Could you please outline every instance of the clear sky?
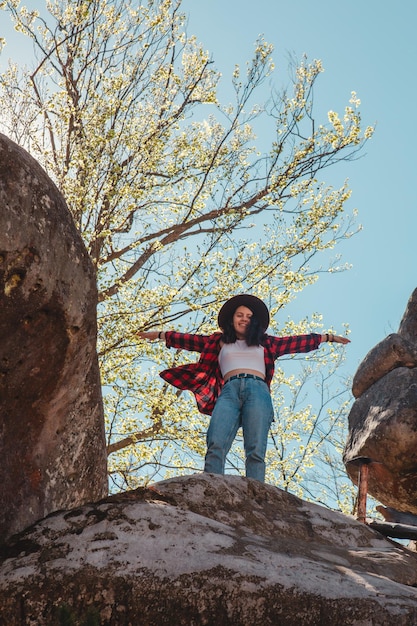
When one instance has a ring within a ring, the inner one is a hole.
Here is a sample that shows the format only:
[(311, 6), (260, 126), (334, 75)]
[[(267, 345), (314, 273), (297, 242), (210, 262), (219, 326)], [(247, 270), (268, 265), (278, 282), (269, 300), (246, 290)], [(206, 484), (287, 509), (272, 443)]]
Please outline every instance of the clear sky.
[[(260, 34), (275, 46), (274, 58), (276, 69), (273, 79), (276, 86), (286, 86), (289, 53), (300, 59), (304, 52), (310, 60), (320, 58), (325, 70), (315, 87), (315, 104), (323, 113), (323, 123), (327, 110), (335, 110), (342, 114), (352, 91), (356, 91), (362, 103), (361, 108), (364, 126), (376, 123), (376, 132), (358, 161), (345, 164), (342, 172), (325, 171), (323, 179), (337, 187), (347, 177), (353, 193), (347, 208), (357, 208), (363, 232), (343, 244), (343, 260), (353, 265), (352, 270), (339, 275), (321, 276), (318, 283), (301, 294), (292, 308), (293, 317), (298, 319), (315, 312), (322, 312), (325, 326), (341, 330), (344, 322), (350, 324), (352, 344), (346, 348), (346, 373), (352, 375), (367, 352), (388, 334), (396, 331), (410, 295), (417, 286), (417, 225), (415, 192), (417, 131), (414, 108), (417, 100), (416, 64), (417, 60), (417, 4), (411, 0), (395, 3), (383, 3), (379, 0), (352, 0), (348, 3), (326, 0), (208, 0), (183, 0), (182, 8), (189, 16), (188, 32), (195, 34), (210, 52), (217, 68), (223, 73), (224, 84), (229, 83), (235, 63), (243, 65), (251, 57), (254, 42)], [(2, 56), (3, 63), (10, 57), (30, 63), (31, 46), (22, 46), (22, 38), (13, 34), (2, 13), (0, 32), (8, 41), (7, 51)]]
[[(261, 34), (275, 47), (274, 57), (275, 63), (274, 84), (286, 86), (289, 53), (300, 59), (304, 53), (310, 60), (321, 59), (325, 70), (316, 84), (314, 95), (315, 103), (323, 111), (334, 110), (342, 114), (353, 90), (361, 100), (361, 110), (364, 126), (376, 124), (376, 133), (365, 148), (359, 161), (345, 164), (342, 179), (347, 178), (353, 192), (348, 207), (358, 209), (363, 231), (343, 244), (343, 260), (354, 265), (351, 270), (342, 274), (320, 277), (319, 282), (300, 295), (292, 308), (297, 319), (316, 311), (324, 315), (324, 324), (342, 330), (343, 321), (350, 325), (352, 342), (346, 349), (346, 373), (353, 375), (367, 352), (388, 334), (397, 331), (409, 297), (417, 285), (417, 247), (416, 164), (417, 128), (414, 118), (414, 109), (417, 98), (416, 66), (417, 60), (417, 4), (411, 0), (396, 3), (377, 0), (353, 0), (349, 3), (327, 0), (209, 0), (184, 0), (182, 5), (189, 18), (188, 31), (196, 36), (210, 52), (217, 68), (223, 73), (223, 81), (228, 82), (235, 63), (243, 64), (250, 58), (256, 38)], [(338, 186), (341, 180), (339, 170), (335, 180), (331, 169), (322, 174), (325, 181)]]

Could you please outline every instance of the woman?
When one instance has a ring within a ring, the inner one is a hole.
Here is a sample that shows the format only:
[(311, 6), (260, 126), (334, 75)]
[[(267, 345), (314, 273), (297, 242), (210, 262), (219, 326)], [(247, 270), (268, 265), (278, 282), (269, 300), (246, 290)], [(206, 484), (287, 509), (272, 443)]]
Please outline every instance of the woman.
[(274, 362), (280, 355), (307, 352), (316, 349), (325, 341), (347, 344), (350, 339), (332, 334), (319, 335), (315, 333), (285, 337), (278, 337), (265, 334), (269, 324), (269, 312), (263, 301), (253, 295), (243, 294), (231, 298), (222, 307), (218, 315), (218, 324), (221, 331), (208, 336), (170, 331), (151, 331), (138, 333), (139, 338), (152, 340), (156, 339), (165, 340), (167, 347), (200, 352), (199, 362), (167, 369), (160, 374), (163, 379), (178, 388), (193, 391), (200, 412), (211, 415), (207, 436), (207, 448), (204, 471), (223, 475), (226, 457), (240, 426), (242, 427), (246, 462), (246, 476), (263, 482), (265, 477), (265, 458), (268, 434), (273, 417), (273, 409), (270, 392), (270, 386), (274, 372)]

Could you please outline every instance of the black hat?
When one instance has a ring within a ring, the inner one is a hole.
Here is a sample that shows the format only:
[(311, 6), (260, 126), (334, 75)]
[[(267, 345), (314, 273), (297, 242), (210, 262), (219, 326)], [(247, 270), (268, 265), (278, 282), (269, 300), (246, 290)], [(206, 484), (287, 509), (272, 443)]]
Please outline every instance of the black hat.
[(221, 308), (218, 315), (218, 324), (221, 329), (224, 329), (228, 321), (232, 319), (234, 313), (239, 306), (245, 306), (250, 309), (257, 318), (265, 332), (269, 325), (269, 312), (264, 302), (255, 296), (247, 294), (242, 294), (233, 297), (227, 301), (225, 303)]

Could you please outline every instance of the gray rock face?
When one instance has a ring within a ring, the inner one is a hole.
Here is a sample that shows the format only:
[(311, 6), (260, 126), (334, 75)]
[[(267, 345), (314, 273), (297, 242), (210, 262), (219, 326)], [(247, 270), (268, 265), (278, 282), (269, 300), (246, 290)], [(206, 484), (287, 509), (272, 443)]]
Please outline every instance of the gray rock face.
[(376, 382), (393, 370), (399, 367), (415, 368), (417, 365), (417, 347), (398, 334), (391, 334), (371, 350), (360, 365), (354, 377), (352, 387), (352, 392), (355, 398), (359, 397), (366, 391)]
[(63, 610), (80, 624), (93, 615), (102, 626), (125, 624), (155, 626), (163, 625), (270, 626), (280, 624), (291, 626), (323, 625), (414, 626), (417, 622), (417, 555), (387, 540), (363, 524), (343, 515), (303, 501), (274, 487), (241, 477), (201, 474), (164, 481), (151, 488), (117, 495), (98, 503), (54, 514), (7, 542), (0, 552), (0, 622), (12, 626), (31, 623), (41, 626), (58, 623)]
[(107, 493), (106, 463), (103, 413), (96, 350), (96, 286), (94, 269), (61, 194), (36, 162), (24, 150), (0, 134), (0, 476), (0, 540), (20, 530), (54, 510), (71, 507), (102, 497)]
[(349, 416), (349, 434), (344, 453), (344, 460), (349, 475), (355, 483), (358, 479), (358, 469), (348, 463), (356, 457), (370, 457), (373, 461), (369, 467), (369, 493), (382, 503), (397, 510), (417, 514), (417, 290), (415, 290), (409, 301), (397, 334), (392, 334), (370, 351), (358, 369), (353, 382), (353, 393), (357, 398), (352, 407)]
[[(417, 516), (413, 514), (400, 512), (390, 507), (378, 506), (376, 508), (381, 514), (385, 520), (389, 522), (411, 526), (417, 526)], [(411, 545), (407, 545), (408, 550)]]

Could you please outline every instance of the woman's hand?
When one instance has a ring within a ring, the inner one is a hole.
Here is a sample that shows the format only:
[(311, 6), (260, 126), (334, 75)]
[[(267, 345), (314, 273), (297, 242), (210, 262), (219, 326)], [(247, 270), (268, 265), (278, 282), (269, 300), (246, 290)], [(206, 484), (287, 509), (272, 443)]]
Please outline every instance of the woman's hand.
[(337, 343), (346, 344), (350, 343), (350, 340), (346, 337), (335, 335), (330, 333), (326, 333), (326, 334), (320, 336), (322, 337), (321, 341), (324, 342), (332, 342)]
[(332, 335), (333, 339), (333, 342), (337, 343), (346, 344), (350, 343), (350, 339), (349, 339), (346, 337), (336, 335)]

